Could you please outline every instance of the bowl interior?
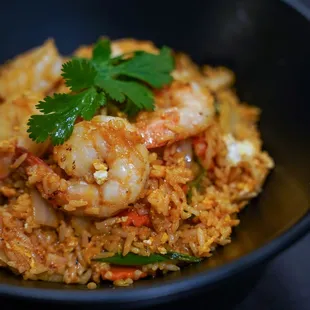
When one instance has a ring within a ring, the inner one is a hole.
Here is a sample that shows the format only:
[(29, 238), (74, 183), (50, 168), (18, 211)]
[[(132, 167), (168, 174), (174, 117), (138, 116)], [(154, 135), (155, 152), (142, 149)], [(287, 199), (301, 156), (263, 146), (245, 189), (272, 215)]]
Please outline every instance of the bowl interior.
[[(218, 250), (214, 256), (203, 263), (169, 275), (164, 279), (140, 281), (135, 287), (150, 285), (164, 281), (176, 280), (217, 267), (236, 259), (264, 245), (278, 236), (295, 224), (309, 209), (309, 172), (310, 144), (306, 142), (310, 132), (308, 94), (310, 62), (305, 60), (310, 56), (309, 38), (310, 34), (310, 23), (292, 9), (280, 2), (266, 0), (248, 1), (218, 1), (191, 1), (191, 7), (182, 7), (172, 2), (157, 1), (156, 7), (151, 10), (144, 1), (117, 1), (117, 3), (98, 1), (75, 1), (75, 10), (66, 2), (54, 1), (52, 6), (39, 2), (21, 2), (18, 12), (8, 0), (2, 6), (0, 24), (0, 36), (2, 40), (0, 55), (1, 63), (13, 56), (41, 43), (48, 37), (53, 37), (60, 51), (64, 54), (70, 54), (78, 45), (92, 43), (101, 35), (107, 35), (112, 38), (131, 37), (154, 40), (158, 45), (164, 44), (188, 53), (200, 64), (206, 63), (226, 65), (232, 68), (237, 74), (237, 91), (243, 100), (262, 108), (262, 116), (260, 126), (265, 147), (275, 160), (276, 168), (268, 178), (263, 191), (240, 215), (241, 223), (235, 230), (232, 243)], [(0, 284), (8, 284), (30, 288), (73, 290), (85, 288), (52, 283), (24, 281), (4, 271), (0, 271)], [(6, 31), (9, 23), (10, 31)], [(10, 22), (14, 18), (15, 23)]]

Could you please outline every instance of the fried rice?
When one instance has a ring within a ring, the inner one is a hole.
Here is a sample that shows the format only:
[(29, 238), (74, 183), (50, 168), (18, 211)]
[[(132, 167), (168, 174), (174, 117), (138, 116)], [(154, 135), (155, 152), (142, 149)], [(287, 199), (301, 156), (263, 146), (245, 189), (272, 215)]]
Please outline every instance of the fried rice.
[[(84, 284), (90, 289), (94, 289), (106, 280), (117, 286), (127, 286), (140, 279), (179, 270), (184, 265), (176, 259), (126, 266), (119, 266), (108, 262), (104, 262), (104, 258), (112, 257), (117, 253), (125, 257), (129, 253), (149, 257), (155, 254), (179, 253), (193, 257), (206, 259), (212, 255), (218, 246), (224, 246), (230, 242), (233, 229), (239, 224), (238, 213), (255, 197), (260, 193), (267, 175), (274, 166), (273, 160), (263, 148), (258, 126), (261, 110), (239, 100), (233, 87), (235, 76), (228, 68), (205, 66), (201, 69), (206, 86), (213, 95), (217, 112), (207, 128), (196, 135), (149, 150), (148, 157), (150, 168), (148, 176), (143, 188), (135, 202), (128, 205), (128, 209), (107, 218), (99, 218), (88, 216), (80, 216), (54, 208), (43, 198), (33, 185), (35, 181), (28, 176), (23, 165), (26, 158), (25, 154), (17, 157), (10, 167), (10, 174), (0, 180), (0, 266), (27, 280), (39, 280), (72, 284)], [(59, 63), (65, 59), (58, 55), (52, 41), (48, 41), (38, 50), (20, 56), (9, 64), (0, 68), (0, 95), (6, 102), (28, 91), (49, 94), (65, 88), (59, 70)], [(197, 66), (192, 63), (188, 56), (180, 53), (177, 64), (189, 72), (196, 72)], [(49, 149), (43, 159), (55, 171), (60, 170)], [(0, 141), (0, 156), (10, 151), (11, 139)], [(20, 79), (16, 85), (16, 76), (28, 72), (29, 78)], [(37, 67), (41, 68), (40, 74), (35, 73)], [(23, 64), (17, 66), (14, 61)], [(45, 64), (40, 64), (44, 58)], [(183, 79), (185, 75), (177, 78)]]

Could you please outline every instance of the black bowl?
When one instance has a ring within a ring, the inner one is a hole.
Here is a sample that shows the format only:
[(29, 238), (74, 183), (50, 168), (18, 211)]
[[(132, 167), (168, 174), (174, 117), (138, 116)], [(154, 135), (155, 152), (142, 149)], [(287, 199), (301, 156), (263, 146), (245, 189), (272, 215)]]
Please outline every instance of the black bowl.
[(132, 287), (115, 289), (104, 287), (91, 291), (79, 286), (40, 282), (24, 281), (4, 271), (0, 272), (0, 294), (35, 300), (92, 303), (133, 307), (163, 303), (179, 299), (186, 299), (202, 291), (210, 306), (213, 299), (219, 302), (218, 296), (225, 294), (226, 299), (232, 298), (233, 288), (242, 281), (247, 289), (240, 289), (245, 294), (253, 283), (252, 274), (259, 273), (262, 265), (303, 235), (310, 228), (309, 202), (310, 142), (309, 107), (308, 98), (310, 64), (309, 60), (310, 50), (310, 23), (301, 15), (280, 1), (263, 0), (249, 1), (243, 0), (192, 1), (185, 5), (172, 1), (157, 1), (151, 4), (146, 1), (76, 1), (71, 3), (54, 0), (50, 3), (39, 1), (7, 1), (2, 4), (0, 23), (0, 35), (2, 42), (0, 52), (0, 62), (41, 43), (48, 37), (53, 37), (62, 54), (70, 54), (78, 45), (92, 43), (101, 35), (107, 35), (111, 38), (130, 37), (153, 40), (158, 45), (167, 45), (190, 54), (197, 62), (226, 65), (232, 68), (237, 74), (237, 90), (243, 100), (262, 108), (261, 129), (265, 148), (275, 160), (276, 168), (268, 178), (261, 195), (256, 199), (240, 214), (241, 224), (233, 233), (233, 243), (218, 250), (214, 256), (202, 263), (158, 279), (140, 281)]

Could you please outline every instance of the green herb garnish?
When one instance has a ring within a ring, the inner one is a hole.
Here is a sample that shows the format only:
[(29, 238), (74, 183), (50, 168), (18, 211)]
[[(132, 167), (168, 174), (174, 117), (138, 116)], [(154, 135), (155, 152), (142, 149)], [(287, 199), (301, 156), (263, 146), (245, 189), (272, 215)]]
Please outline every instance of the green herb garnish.
[(143, 256), (132, 253), (128, 253), (128, 254), (124, 256), (120, 254), (115, 254), (115, 255), (111, 257), (101, 258), (95, 258), (92, 260), (103, 262), (119, 265), (133, 266), (144, 265), (160, 262), (167, 261), (167, 258), (159, 254), (152, 254), (149, 256)]
[(100, 258), (95, 258), (92, 260), (96, 261), (110, 263), (116, 265), (136, 266), (140, 265), (144, 265), (167, 261), (172, 260), (182, 261), (196, 263), (201, 261), (203, 259), (175, 252), (169, 252), (165, 255), (159, 254), (152, 254), (149, 256), (143, 256), (132, 253), (128, 253), (128, 254), (124, 256), (120, 254), (116, 254), (112, 257)]
[(192, 256), (185, 254), (174, 252), (170, 252), (165, 255), (165, 256), (171, 260), (175, 260), (187, 262), (193, 263), (197, 263), (201, 261), (202, 261), (202, 259), (197, 257)]
[(215, 113), (218, 117), (220, 114), (220, 103), (218, 99), (215, 99), (214, 103)]
[(109, 100), (125, 104), (125, 112), (131, 116), (142, 110), (154, 111), (154, 99), (151, 87), (160, 88), (172, 81), (171, 71), (175, 68), (171, 50), (164, 46), (157, 55), (141, 51), (136, 52), (126, 55), (111, 58), (111, 50), (110, 41), (106, 39), (97, 41), (93, 49), (92, 59), (75, 58), (62, 65), (62, 74), (66, 84), (71, 89), (71, 94), (54, 94), (52, 97), (48, 96), (35, 107), (43, 114), (37, 115), (32, 115), (28, 122), (28, 132), (31, 139), (37, 142), (43, 142), (50, 137), (53, 145), (63, 144), (72, 134), (74, 123), (79, 116), (88, 121), (94, 116), (100, 106), (104, 106)]
[(193, 188), (195, 188), (199, 190), (200, 188), (201, 183), (203, 179), (206, 175), (206, 169), (201, 165), (200, 161), (196, 158), (196, 162), (197, 162), (200, 168), (200, 172), (199, 173), (196, 177), (195, 179), (188, 183), (188, 187), (187, 198), (190, 202), (192, 198), (192, 194)]

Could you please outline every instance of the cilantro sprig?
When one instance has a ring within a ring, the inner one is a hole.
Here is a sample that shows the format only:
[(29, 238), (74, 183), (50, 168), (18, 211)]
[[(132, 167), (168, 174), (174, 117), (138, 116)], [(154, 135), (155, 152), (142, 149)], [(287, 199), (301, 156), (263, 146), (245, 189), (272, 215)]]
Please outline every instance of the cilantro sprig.
[(154, 98), (151, 88), (160, 88), (172, 82), (171, 72), (174, 68), (174, 62), (171, 51), (168, 47), (163, 47), (158, 54), (151, 54), (143, 51), (139, 51), (112, 58), (110, 40), (98, 40), (93, 49), (91, 59), (87, 59), (75, 57), (62, 65), (62, 76), (72, 93), (66, 94), (56, 94), (44, 98), (36, 107), (43, 114), (32, 115), (28, 122), (28, 131), (30, 138), (38, 143), (43, 142), (50, 138), (53, 145), (63, 144), (71, 135), (77, 118), (81, 117), (86, 120), (90, 120), (101, 106), (105, 105), (110, 100), (123, 104), (125, 113), (132, 115), (142, 110), (154, 111)]

